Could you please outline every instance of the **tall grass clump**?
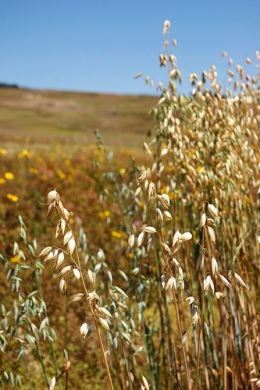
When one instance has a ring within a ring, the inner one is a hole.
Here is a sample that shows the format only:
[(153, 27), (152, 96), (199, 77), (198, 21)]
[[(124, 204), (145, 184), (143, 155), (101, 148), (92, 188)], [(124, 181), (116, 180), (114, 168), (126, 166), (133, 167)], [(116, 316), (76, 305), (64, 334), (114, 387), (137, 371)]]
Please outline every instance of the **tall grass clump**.
[[(129, 181), (119, 188), (116, 184), (113, 195), (120, 196), (120, 203), (123, 229), (129, 232), (129, 254), (122, 247), (121, 256), (128, 255), (128, 294), (132, 299), (132, 314), (137, 320), (139, 330), (142, 334), (148, 363), (148, 372), (151, 388), (208, 388), (239, 389), (260, 386), (259, 373), (259, 302), (258, 298), (259, 278), (259, 202), (259, 130), (260, 114), (259, 87), (259, 72), (252, 76), (246, 73), (241, 65), (234, 66), (231, 58), (228, 63), (228, 87), (224, 89), (218, 82), (215, 65), (202, 73), (201, 79), (194, 73), (190, 75), (192, 91), (191, 96), (178, 95), (178, 83), (182, 81), (175, 56), (166, 52), (160, 54), (160, 65), (168, 70), (169, 86), (157, 85), (162, 93), (157, 105), (151, 111), (155, 118), (154, 136), (143, 145), (147, 158), (146, 165), (138, 167), (135, 163), (128, 169)], [(164, 25), (164, 32), (168, 35), (169, 21)], [(111, 181), (117, 181), (111, 170)], [(246, 67), (253, 62), (247, 57)], [(256, 51), (256, 64), (260, 54)], [(164, 47), (168, 47), (168, 36)]]

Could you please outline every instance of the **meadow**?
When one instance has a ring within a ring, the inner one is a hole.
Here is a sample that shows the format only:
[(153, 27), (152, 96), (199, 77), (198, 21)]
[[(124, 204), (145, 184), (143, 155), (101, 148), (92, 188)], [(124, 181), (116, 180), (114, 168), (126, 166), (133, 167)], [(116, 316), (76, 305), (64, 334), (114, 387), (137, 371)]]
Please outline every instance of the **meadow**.
[[(0, 383), (3, 388), (44, 389), (216, 389), (256, 389), (260, 387), (260, 349), (259, 256), (260, 234), (259, 223), (260, 153), (259, 149), (260, 105), (259, 74), (252, 65), (252, 74), (245, 74), (243, 67), (228, 60), (228, 84), (224, 87), (218, 83), (216, 67), (212, 67), (200, 75), (190, 74), (191, 96), (178, 95), (178, 86), (182, 78), (174, 55), (167, 51), (160, 55), (160, 63), (170, 77), (168, 85), (159, 85), (158, 98), (150, 96), (111, 96), (16, 89), (1, 90), (0, 128), (0, 197), (1, 318), (0, 327)], [(254, 62), (259, 63), (259, 52)]]

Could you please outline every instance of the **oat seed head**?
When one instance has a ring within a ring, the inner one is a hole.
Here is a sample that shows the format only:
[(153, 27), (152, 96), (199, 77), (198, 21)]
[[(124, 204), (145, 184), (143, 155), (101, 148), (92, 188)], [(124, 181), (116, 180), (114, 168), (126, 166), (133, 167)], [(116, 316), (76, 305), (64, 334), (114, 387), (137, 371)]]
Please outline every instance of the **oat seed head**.
[(46, 256), (51, 252), (52, 248), (53, 247), (49, 246), (45, 248), (40, 252), (40, 255), (39, 253), (38, 258), (41, 258)]
[(165, 20), (163, 27), (163, 35), (167, 35), (169, 32), (170, 26), (170, 22), (169, 20)]
[(238, 284), (239, 285), (247, 289), (248, 289), (248, 287), (245, 283), (243, 279), (236, 273), (234, 271), (234, 274), (236, 281)]
[(80, 272), (81, 271), (77, 268), (73, 268), (73, 273), (77, 280), (78, 279), (79, 280), (81, 275)]
[(207, 217), (206, 218), (206, 213), (203, 213), (200, 219), (200, 221), (199, 226), (201, 230), (204, 226), (205, 226)]
[(65, 294), (66, 292), (66, 283), (64, 279), (61, 279), (59, 283), (59, 291), (61, 296)]
[(70, 256), (72, 256), (73, 253), (76, 247), (76, 243), (74, 237), (73, 238), (72, 236), (68, 242), (67, 246), (67, 250)]
[(171, 276), (168, 280), (165, 286), (165, 288), (166, 290), (174, 288), (176, 291), (176, 280), (174, 276)]
[(219, 274), (219, 276), (223, 284), (227, 287), (231, 289), (232, 288), (231, 284), (223, 275)]
[(109, 324), (108, 324), (107, 320), (104, 319), (100, 317), (98, 318), (101, 325), (101, 326), (107, 330), (110, 330)]
[(138, 236), (137, 241), (137, 246), (139, 247), (143, 244), (145, 233), (143, 230)]
[(52, 203), (58, 203), (60, 201), (60, 197), (57, 191), (55, 190), (50, 191), (47, 195), (47, 205), (50, 205)]
[(130, 249), (132, 249), (134, 246), (135, 241), (135, 237), (133, 233), (131, 233), (128, 239), (128, 244)]
[(142, 171), (138, 178), (137, 183), (139, 185), (147, 180), (147, 179), (149, 175), (147, 170), (143, 170), (145, 171)]
[(218, 272), (218, 265), (216, 259), (213, 257), (212, 256), (211, 263), (211, 268), (213, 276)]
[(60, 271), (59, 276), (60, 279), (64, 279), (62, 278), (69, 273), (72, 269), (72, 266), (70, 265), (68, 266), (66, 266)]
[(215, 218), (218, 218), (218, 212), (215, 206), (214, 205), (209, 203), (208, 206), (208, 210), (211, 215)]
[(196, 264), (196, 272), (203, 269), (204, 265), (204, 255), (201, 253), (200, 253), (197, 259)]
[(163, 215), (161, 210), (157, 207), (155, 210), (155, 216), (157, 221), (162, 222), (163, 220)]
[(87, 323), (83, 323), (80, 328), (80, 334), (85, 338), (88, 332), (89, 328), (88, 324)]
[(57, 257), (57, 259), (55, 265), (55, 269), (57, 269), (63, 264), (65, 256), (64, 257), (64, 252), (62, 251), (60, 251)]
[(154, 234), (157, 233), (156, 229), (154, 227), (150, 226), (144, 226), (143, 228), (142, 226), (142, 231), (150, 234)]

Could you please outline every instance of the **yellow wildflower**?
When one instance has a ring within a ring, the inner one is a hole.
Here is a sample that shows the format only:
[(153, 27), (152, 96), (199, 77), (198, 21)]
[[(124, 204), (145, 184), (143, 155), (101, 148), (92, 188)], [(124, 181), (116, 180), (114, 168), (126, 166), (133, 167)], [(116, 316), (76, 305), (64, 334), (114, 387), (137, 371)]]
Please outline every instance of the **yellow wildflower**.
[(61, 179), (65, 179), (66, 178), (66, 174), (64, 173), (59, 169), (57, 169), (56, 172)]
[(0, 178), (0, 184), (4, 184), (6, 181), (4, 178)]
[(31, 173), (38, 174), (38, 169), (30, 167), (29, 170)]
[(17, 202), (19, 200), (18, 196), (8, 193), (7, 196), (8, 199), (14, 202)]
[(124, 236), (125, 235), (123, 231), (113, 231), (112, 230), (111, 235), (117, 238), (123, 238)]
[(10, 261), (14, 263), (18, 263), (20, 260), (20, 259), (19, 255), (16, 255), (12, 257), (11, 256)]
[(119, 171), (120, 174), (123, 175), (125, 174), (126, 170), (125, 168), (121, 168)]
[(14, 178), (14, 174), (10, 172), (5, 172), (4, 176), (5, 178), (5, 179), (9, 180), (13, 180)]
[(110, 216), (110, 212), (111, 211), (107, 210), (103, 212), (101, 212), (98, 214), (101, 219), (105, 219)]
[(29, 158), (31, 157), (31, 153), (26, 149), (22, 149), (24, 150), (18, 154), (18, 158), (22, 158), (25, 157)]
[(1, 148), (0, 149), (0, 154), (4, 154), (3, 155), (7, 154), (7, 151), (5, 149)]

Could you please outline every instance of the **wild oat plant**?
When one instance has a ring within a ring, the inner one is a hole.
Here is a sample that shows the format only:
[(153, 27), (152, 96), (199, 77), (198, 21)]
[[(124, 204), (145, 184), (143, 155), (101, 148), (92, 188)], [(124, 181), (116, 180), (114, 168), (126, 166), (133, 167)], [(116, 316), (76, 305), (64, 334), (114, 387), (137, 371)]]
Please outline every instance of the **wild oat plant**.
[[(181, 388), (232, 389), (256, 388), (260, 386), (259, 296), (259, 190), (260, 178), (259, 129), (260, 121), (259, 80), (258, 63), (254, 77), (246, 73), (241, 65), (234, 66), (231, 58), (228, 62), (228, 85), (225, 89), (218, 83), (216, 67), (212, 66), (208, 72), (203, 70), (201, 81), (195, 73), (190, 75), (192, 93), (190, 97), (178, 95), (177, 87), (181, 79), (175, 55), (168, 53), (169, 40), (167, 36), (164, 46), (164, 51), (160, 56), (160, 65), (167, 69), (170, 80), (168, 86), (157, 84), (162, 93), (157, 105), (151, 110), (156, 122), (154, 128), (149, 132), (150, 140), (144, 143), (144, 150), (147, 156), (146, 166), (139, 167), (134, 163), (127, 169), (128, 177), (121, 185), (112, 168), (104, 178), (114, 185), (114, 189), (104, 191), (101, 198), (110, 204), (113, 195), (116, 203), (121, 209), (123, 231), (129, 231), (129, 252), (125, 251), (122, 239), (121, 255), (128, 258), (127, 274), (128, 282), (127, 291), (132, 300), (133, 317), (142, 336), (148, 363), (147, 373), (152, 389), (164, 389)], [(163, 32), (168, 34), (170, 23), (166, 21)], [(252, 61), (246, 57), (246, 67), (252, 66)], [(256, 51), (256, 64), (260, 58)], [(222, 53), (224, 59), (228, 53)]]

